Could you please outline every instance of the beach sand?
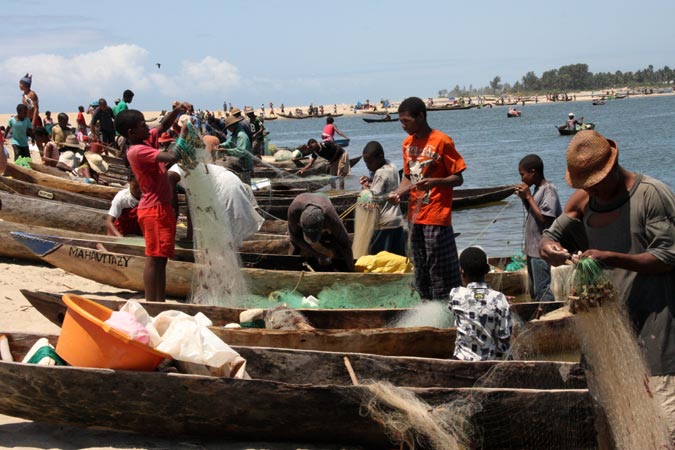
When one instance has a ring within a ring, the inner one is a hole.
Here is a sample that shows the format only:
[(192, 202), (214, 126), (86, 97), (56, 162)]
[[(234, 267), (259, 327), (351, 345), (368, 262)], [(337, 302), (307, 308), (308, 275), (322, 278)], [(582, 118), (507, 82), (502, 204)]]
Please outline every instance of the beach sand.
[[(620, 89), (608, 89), (593, 91), (585, 91), (573, 93), (567, 93), (569, 97), (574, 99), (569, 102), (591, 101), (596, 98), (600, 98), (606, 92), (614, 91), (615, 93), (622, 92), (628, 92), (628, 88)], [(324, 113), (333, 113), (335, 107), (337, 109), (337, 113), (345, 116), (364, 115), (369, 113), (362, 110), (354, 111), (354, 104), (342, 103), (332, 103), (330, 104), (324, 104)], [(308, 105), (285, 105), (284, 109), (286, 114), (290, 112), (295, 113), (295, 109), (301, 109), (305, 114), (308, 110)], [(144, 111), (145, 119), (150, 122), (159, 117), (162, 111)], [(434, 97), (432, 99), (435, 106), (441, 106), (452, 103), (445, 97)], [(6, 126), (11, 116), (16, 113), (10, 112), (0, 114), (0, 125)], [(76, 123), (77, 112), (68, 112), (69, 118), (69, 122), (73, 127)], [(400, 100), (392, 101), (391, 105), (388, 109), (389, 112), (395, 113)], [(221, 110), (211, 110), (216, 117), (224, 117), (225, 113)], [(539, 103), (549, 103), (544, 94), (537, 97)], [(515, 101), (517, 96), (513, 95), (511, 96), (506, 96), (506, 101)], [(274, 109), (275, 113), (280, 113), (280, 104), (274, 104)], [(649, 96), (669, 95), (673, 95), (673, 92), (662, 94), (654, 93)], [(270, 113), (268, 105), (265, 105), (265, 115), (269, 117)], [(529, 99), (527, 103), (534, 104), (534, 96), (528, 96)], [(256, 115), (261, 116), (261, 108), (255, 107)], [(52, 117), (55, 123), (58, 112), (52, 111)], [(645, 95), (631, 93), (629, 97), (640, 97)], [(377, 107), (378, 111), (383, 111), (378, 102), (373, 103)], [(84, 114), (88, 124), (91, 119), (90, 115)], [(239, 108), (243, 111), (245, 105), (232, 105)], [(281, 117), (277, 115), (278, 120), (293, 120)], [(477, 98), (472, 96), (472, 102), (477, 104)], [(493, 100), (496, 97), (488, 95), (486, 97)], [(41, 117), (44, 117), (44, 108), (42, 108)], [(423, 99), (428, 102), (428, 97)], [(519, 103), (516, 107), (521, 106)]]

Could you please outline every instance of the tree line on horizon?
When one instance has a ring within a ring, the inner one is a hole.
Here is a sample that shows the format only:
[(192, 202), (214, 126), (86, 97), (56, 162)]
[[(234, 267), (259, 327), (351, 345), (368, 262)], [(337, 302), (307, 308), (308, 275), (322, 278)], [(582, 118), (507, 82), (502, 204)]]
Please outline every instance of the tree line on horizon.
[(546, 71), (539, 77), (532, 71), (528, 72), (518, 81), (513, 84), (503, 83), (500, 76), (496, 76), (490, 81), (488, 86), (480, 88), (474, 88), (471, 84), (468, 88), (457, 85), (451, 90), (442, 89), (437, 92), (439, 97), (455, 96), (494, 95), (516, 93), (556, 93), (587, 90), (600, 90), (609, 88), (634, 87), (652, 87), (672, 84), (675, 79), (675, 70), (671, 69), (667, 65), (660, 69), (655, 70), (653, 65), (635, 72), (626, 72), (618, 71), (614, 73), (606, 72), (593, 73), (589, 71), (588, 64), (578, 64), (566, 65), (559, 68)]

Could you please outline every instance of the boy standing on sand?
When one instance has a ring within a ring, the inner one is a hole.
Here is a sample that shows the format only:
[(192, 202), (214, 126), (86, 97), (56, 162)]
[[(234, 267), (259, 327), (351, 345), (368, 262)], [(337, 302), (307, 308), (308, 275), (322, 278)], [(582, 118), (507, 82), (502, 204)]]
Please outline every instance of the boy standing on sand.
[(30, 157), (30, 153), (28, 143), (28, 137), (33, 135), (33, 125), (31, 121), (27, 116), (28, 112), (28, 107), (24, 104), (18, 104), (16, 108), (17, 114), (10, 118), (6, 133), (11, 130), (12, 137), (11, 142), (14, 152), (14, 159), (15, 161), (20, 157)]
[(165, 301), (166, 277), (166, 266), (168, 259), (174, 255), (175, 248), (176, 218), (172, 205), (172, 193), (165, 163), (174, 163), (179, 159), (173, 151), (161, 151), (148, 145), (144, 141), (149, 138), (150, 131), (141, 112), (129, 109), (119, 113), (116, 120), (116, 129), (130, 144), (127, 154), (127, 159), (143, 193), (138, 208), (138, 220), (146, 242), (144, 278), (146, 301)]
[[(525, 253), (527, 257), (527, 267), (529, 282), (529, 290), (531, 298), (537, 301), (555, 301), (554, 296), (550, 288), (551, 278), (550, 265), (539, 256), (539, 244), (544, 230), (550, 227), (553, 222), (562, 212), (558, 195), (555, 186), (544, 178), (544, 163), (538, 155), (531, 154), (524, 157), (520, 162), (518, 168), (522, 183), (516, 189), (515, 193), (521, 200), (527, 212), (525, 223)], [(534, 186), (534, 194), (530, 190), (530, 186)]]
[(420, 98), (413, 97), (403, 100), (398, 109), (400, 123), (409, 136), (402, 143), (404, 169), (404, 176), (399, 187), (389, 194), (389, 201), (398, 204), (401, 196), (409, 192), (408, 220), (413, 225), (410, 229), (412, 253), (412, 260), (415, 267), (415, 286), (422, 299), (445, 301), (451, 289), (461, 284), (459, 266), (453, 229), (451, 223), (451, 213), (453, 188), (463, 183), (462, 173), (466, 168), (466, 164), (462, 157), (456, 150), (452, 139), (440, 131), (432, 129), (428, 124), (426, 106)]
[(503, 359), (509, 350), (512, 331), (512, 321), (509, 305), (504, 295), (500, 292), (490, 289), (484, 279), (490, 269), (485, 252), (477, 247), (469, 247), (463, 251), (460, 257), (461, 275), (467, 286), (451, 289), (449, 306), (455, 317), (455, 325), (457, 329), (453, 359), (472, 361)]

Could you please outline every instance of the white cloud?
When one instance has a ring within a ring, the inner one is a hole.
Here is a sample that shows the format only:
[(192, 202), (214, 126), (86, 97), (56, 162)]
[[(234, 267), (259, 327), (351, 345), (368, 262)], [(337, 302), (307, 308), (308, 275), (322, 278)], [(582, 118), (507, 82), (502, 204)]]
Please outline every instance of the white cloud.
[(76, 105), (101, 97), (111, 100), (120, 96), (123, 90), (132, 89), (137, 94), (136, 98), (149, 106), (158, 106), (165, 98), (206, 99), (217, 93), (237, 86), (241, 82), (238, 69), (226, 61), (209, 56), (199, 61), (184, 61), (180, 64), (181, 70), (177, 73), (171, 73), (167, 64), (157, 68), (153, 59), (147, 50), (136, 45), (107, 46), (95, 51), (67, 57), (53, 54), (38, 54), (9, 58), (0, 62), (0, 110), (11, 112), (19, 99), (18, 81), (27, 71), (33, 75), (33, 86), (40, 97), (41, 109), (73, 110)]
[(183, 63), (182, 82), (191, 84), (200, 91), (209, 92), (220, 92), (237, 86), (240, 82), (240, 76), (237, 68), (226, 61), (220, 60), (211, 56), (207, 56), (198, 62), (193, 62), (187, 61)]

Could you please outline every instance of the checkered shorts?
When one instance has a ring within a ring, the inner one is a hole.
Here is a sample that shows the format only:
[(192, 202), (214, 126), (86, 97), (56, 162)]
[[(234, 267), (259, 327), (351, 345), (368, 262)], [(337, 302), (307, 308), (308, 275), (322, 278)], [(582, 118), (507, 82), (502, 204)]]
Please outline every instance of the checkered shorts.
[(442, 226), (413, 224), (411, 234), (412, 260), (415, 267), (415, 286), (418, 292), (423, 299), (447, 301), (452, 288), (460, 286), (461, 280), (457, 250), (452, 226)]

